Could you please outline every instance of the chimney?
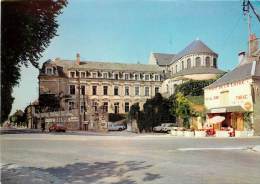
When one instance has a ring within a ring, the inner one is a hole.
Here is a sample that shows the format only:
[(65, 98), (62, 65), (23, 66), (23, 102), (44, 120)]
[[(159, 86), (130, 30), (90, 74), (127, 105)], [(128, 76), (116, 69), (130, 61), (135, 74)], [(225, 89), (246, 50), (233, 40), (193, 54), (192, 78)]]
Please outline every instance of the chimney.
[(246, 58), (245, 55), (246, 54), (243, 50), (243, 52), (238, 53), (238, 59), (239, 65), (243, 64), (244, 63), (246, 59), (244, 58)]
[(248, 45), (250, 45), (249, 52), (249, 56), (251, 56), (253, 52), (254, 54), (255, 50), (256, 52), (258, 48), (258, 41), (255, 34), (250, 34), (249, 39), (250, 44)]
[(76, 64), (79, 65), (80, 65), (80, 54), (78, 52), (76, 55)]

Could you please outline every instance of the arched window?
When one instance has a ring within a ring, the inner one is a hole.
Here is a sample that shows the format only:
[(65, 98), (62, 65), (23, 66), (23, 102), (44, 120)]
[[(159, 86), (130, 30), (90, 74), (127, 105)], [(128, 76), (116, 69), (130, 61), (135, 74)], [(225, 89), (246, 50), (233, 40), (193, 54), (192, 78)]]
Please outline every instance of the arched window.
[(189, 59), (191, 58), (187, 59), (187, 69), (191, 68), (191, 59)]
[(210, 57), (207, 56), (205, 59), (205, 63), (206, 67), (210, 67)]
[(177, 63), (175, 66), (175, 73), (177, 73), (178, 72)]
[(182, 61), (181, 66), (182, 66), (181, 70), (184, 70), (184, 61)]
[(196, 57), (195, 62), (195, 66), (197, 67), (201, 66), (201, 58), (200, 57)]
[(213, 67), (216, 68), (217, 68), (217, 59), (215, 58), (213, 58)]

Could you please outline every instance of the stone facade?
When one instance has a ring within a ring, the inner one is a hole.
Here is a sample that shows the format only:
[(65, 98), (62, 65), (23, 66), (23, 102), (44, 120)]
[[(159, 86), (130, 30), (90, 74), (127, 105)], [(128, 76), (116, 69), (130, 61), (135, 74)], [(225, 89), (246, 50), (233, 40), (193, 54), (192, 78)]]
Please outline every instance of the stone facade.
[(169, 96), (174, 93), (174, 87), (179, 84), (188, 79), (197, 79), (201, 80), (214, 78), (217, 74), (222, 73), (217, 67), (217, 59), (218, 55), (207, 47), (203, 42), (196, 40), (176, 55), (172, 54), (152, 53), (149, 60), (149, 64), (129, 64), (91, 61), (81, 61), (79, 53), (74, 60), (65, 60), (58, 58), (46, 61), (43, 65), (39, 75), (39, 95), (44, 94), (55, 94), (61, 98), (61, 111), (70, 112), (75, 116), (67, 119), (71, 128), (74, 121), (79, 122), (78, 116), (82, 119), (84, 123), (88, 122), (93, 127), (98, 125), (93, 123), (94, 119), (103, 113), (113, 113), (124, 114), (129, 112), (131, 106), (135, 103), (139, 103), (140, 109), (143, 110), (143, 105), (147, 99), (152, 98), (155, 94), (159, 92), (165, 96)]
[(167, 80), (164, 80), (162, 85), (161, 92), (164, 96), (169, 96), (173, 94), (175, 89), (175, 86), (180, 84), (186, 81), (191, 79), (196, 80), (203, 80), (214, 79), (218, 75), (223, 73), (223, 71), (219, 70), (217, 64), (218, 54), (213, 51), (208, 47), (200, 40), (195, 40), (177, 54), (153, 53), (150, 55), (149, 62), (151, 64), (158, 65), (163, 71), (167, 77)]

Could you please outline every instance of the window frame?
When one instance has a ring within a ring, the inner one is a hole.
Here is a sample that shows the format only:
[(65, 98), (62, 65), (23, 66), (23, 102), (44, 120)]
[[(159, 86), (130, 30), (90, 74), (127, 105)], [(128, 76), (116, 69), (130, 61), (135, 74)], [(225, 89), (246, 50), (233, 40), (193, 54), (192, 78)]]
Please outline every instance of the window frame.
[[(97, 87), (98, 86), (94, 85), (92, 87), (92, 95), (97, 95)], [(94, 92), (95, 92), (95, 93), (94, 94)]]
[[(108, 86), (103, 86), (103, 95), (107, 96), (108, 94)], [(106, 93), (105, 94), (105, 92), (106, 92)]]
[[(150, 88), (147, 86), (145, 86), (144, 92), (144, 96), (150, 96)], [(148, 89), (148, 90), (147, 91), (147, 89)]]
[[(69, 94), (71, 95), (75, 95), (76, 93), (76, 86), (72, 84), (70, 84), (69, 87)], [(72, 87), (71, 89), (72, 85), (74, 88), (74, 93), (70, 93), (72, 92)]]
[(119, 96), (119, 87), (118, 86), (114, 86), (114, 96)]

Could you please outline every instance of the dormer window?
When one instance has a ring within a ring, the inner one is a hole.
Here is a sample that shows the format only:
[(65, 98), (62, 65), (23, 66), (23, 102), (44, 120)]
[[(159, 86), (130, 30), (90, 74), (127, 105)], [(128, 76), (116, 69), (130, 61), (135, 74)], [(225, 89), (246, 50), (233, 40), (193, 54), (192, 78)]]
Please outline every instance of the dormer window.
[(138, 74), (135, 74), (134, 76), (135, 80), (138, 80)]
[(106, 79), (108, 78), (108, 73), (106, 72), (103, 73), (103, 78)]
[(125, 74), (125, 80), (129, 80), (129, 74)]
[(73, 71), (70, 72), (70, 77), (73, 78), (75, 78), (75, 72)]
[(53, 68), (51, 67), (47, 67), (46, 70), (46, 74), (48, 75), (52, 75), (53, 73)]
[(86, 72), (81, 72), (81, 78), (85, 78), (86, 76)]
[(92, 78), (97, 78), (97, 73), (95, 72), (92, 73)]
[(119, 74), (114, 74), (114, 79), (118, 80), (119, 78)]
[(155, 81), (159, 81), (159, 76), (157, 75), (155, 75)]

